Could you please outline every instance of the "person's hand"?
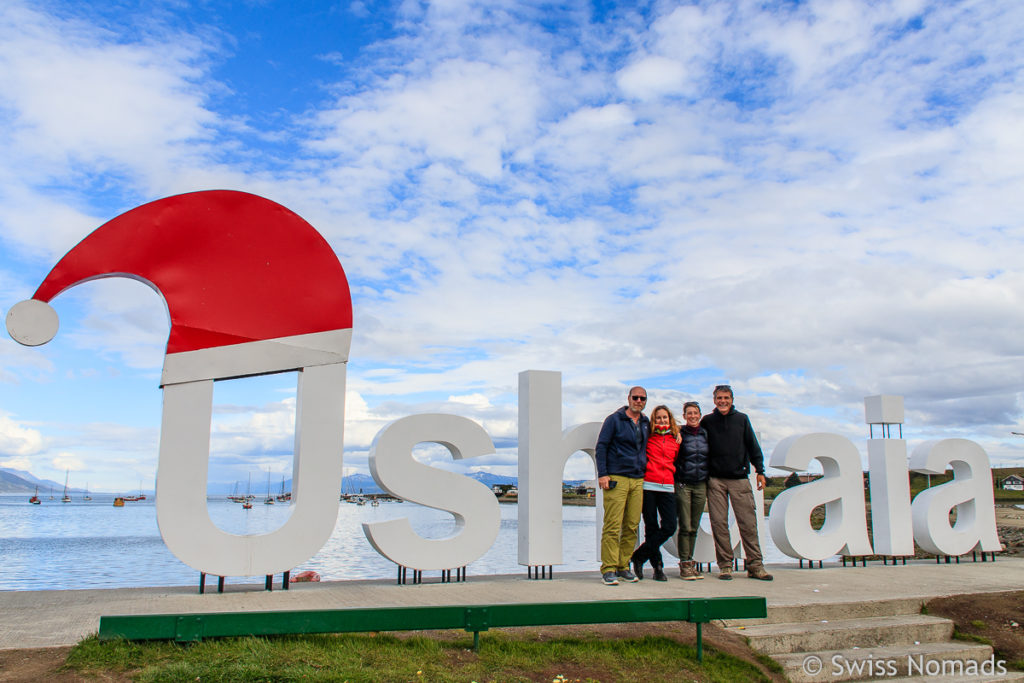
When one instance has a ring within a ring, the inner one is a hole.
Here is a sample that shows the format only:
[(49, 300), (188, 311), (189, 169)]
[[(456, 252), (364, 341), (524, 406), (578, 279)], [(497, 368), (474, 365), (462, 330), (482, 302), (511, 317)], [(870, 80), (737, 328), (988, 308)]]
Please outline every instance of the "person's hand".
[(598, 477), (598, 484), (602, 489), (607, 490), (610, 488), (610, 476)]
[(682, 438), (681, 433), (676, 435), (675, 440), (677, 444), (678, 445), (682, 443)]
[(756, 474), (757, 489), (759, 491), (764, 489), (766, 485), (766, 479), (765, 475), (761, 474)]

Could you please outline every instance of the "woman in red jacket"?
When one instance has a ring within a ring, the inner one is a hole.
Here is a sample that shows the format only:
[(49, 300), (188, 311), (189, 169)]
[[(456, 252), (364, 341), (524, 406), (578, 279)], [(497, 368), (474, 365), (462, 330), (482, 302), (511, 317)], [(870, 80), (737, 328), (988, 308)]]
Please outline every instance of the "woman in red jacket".
[(649, 560), (654, 571), (653, 579), (666, 582), (660, 546), (671, 537), (677, 527), (677, 507), (674, 483), (675, 461), (679, 446), (680, 429), (668, 406), (660, 405), (653, 410), (651, 433), (647, 443), (647, 460), (643, 488), (642, 514), (644, 525), (644, 543), (634, 551), (631, 560), (634, 572), (638, 578), (643, 578), (643, 564)]

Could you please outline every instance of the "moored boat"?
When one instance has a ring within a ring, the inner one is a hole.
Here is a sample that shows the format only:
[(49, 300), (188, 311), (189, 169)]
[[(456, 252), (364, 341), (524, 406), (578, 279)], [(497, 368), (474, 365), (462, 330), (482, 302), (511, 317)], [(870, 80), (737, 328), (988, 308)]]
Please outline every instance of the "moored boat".
[(275, 500), (270, 491), (270, 472), (268, 468), (267, 477), (267, 493), (264, 502), (265, 505), (271, 505), (275, 504)]
[(243, 503), (242, 508), (246, 510), (252, 509), (253, 505), (251, 504), (252, 496), (250, 493), (251, 485), (251, 472), (248, 477), (246, 495)]

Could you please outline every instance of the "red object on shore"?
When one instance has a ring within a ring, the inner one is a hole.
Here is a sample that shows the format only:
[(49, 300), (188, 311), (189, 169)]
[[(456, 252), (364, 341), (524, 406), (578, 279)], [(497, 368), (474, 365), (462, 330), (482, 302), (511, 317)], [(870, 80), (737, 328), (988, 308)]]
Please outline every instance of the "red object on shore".
[(310, 582), (320, 582), (320, 575), (314, 571), (307, 570), (291, 575), (289, 583)]

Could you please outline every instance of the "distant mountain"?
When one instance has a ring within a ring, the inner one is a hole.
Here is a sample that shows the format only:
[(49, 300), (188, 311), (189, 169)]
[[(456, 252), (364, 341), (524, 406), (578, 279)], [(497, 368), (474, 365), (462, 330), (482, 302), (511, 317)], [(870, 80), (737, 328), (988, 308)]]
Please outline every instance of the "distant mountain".
[[(48, 492), (51, 488), (57, 492), (63, 492), (64, 484), (48, 480), (40, 479), (28, 472), (11, 468), (0, 468), (0, 493), (33, 493), (37, 485), (41, 492)], [(85, 489), (71, 487), (68, 492), (82, 493)]]
[[(383, 493), (382, 489), (375, 483), (371, 476), (364, 474), (352, 474), (344, 477), (340, 488), (339, 493)], [(207, 490), (208, 495), (227, 495), (235, 493), (244, 494), (247, 485), (246, 481), (224, 483), (210, 483)], [(252, 484), (251, 493), (262, 496), (266, 493), (266, 483), (265, 478), (260, 485)], [(280, 493), (281, 483), (279, 477), (277, 481), (271, 480), (270, 495), (276, 495)], [(292, 479), (285, 479), (284, 484), (285, 491), (292, 491)]]
[[(28, 472), (11, 468), (0, 468), (0, 494), (9, 493), (32, 493), (38, 485), (40, 492), (48, 493), (51, 488), (58, 493), (63, 491), (63, 483), (38, 478)], [(340, 493), (382, 493), (383, 491), (368, 474), (357, 473), (344, 477)], [(489, 487), (495, 485), (518, 485), (518, 478), (504, 475), (498, 475), (487, 472), (476, 472), (466, 475)], [(207, 494), (212, 495), (226, 495), (245, 492), (246, 481), (242, 480), (237, 482), (213, 482), (208, 485)], [(265, 478), (259, 483), (253, 483), (251, 492), (256, 495), (264, 495), (266, 491), (266, 482)], [(280, 481), (271, 480), (270, 493), (274, 495), (280, 493)], [(292, 479), (286, 479), (284, 483), (285, 491), (292, 491)], [(569, 480), (564, 483), (576, 485), (593, 480)], [(72, 487), (68, 491), (75, 493), (83, 493), (85, 489)], [(152, 490), (145, 493), (152, 495)]]
[[(383, 493), (381, 487), (367, 474), (358, 473), (343, 477), (341, 493)], [(509, 485), (518, 486), (518, 477), (494, 474), (487, 472), (473, 472), (467, 476), (489, 487), (495, 485)], [(244, 493), (245, 481), (237, 483), (212, 483), (208, 488), (208, 495), (226, 495), (234, 493)], [(565, 484), (576, 486), (587, 484), (593, 485), (594, 479), (587, 480), (564, 480)], [(266, 488), (265, 483), (261, 486), (253, 486), (252, 493), (262, 496), (265, 492)], [(271, 483), (271, 494), (279, 493), (280, 483)], [(292, 491), (292, 480), (285, 480), (285, 491)]]
[(383, 493), (383, 491), (376, 483), (371, 476), (359, 473), (343, 477), (341, 491), (343, 493), (350, 493), (354, 494), (363, 493)]
[(488, 486), (499, 485), (509, 485), (518, 486), (518, 481), (517, 477), (513, 477), (502, 475), (497, 475), (487, 472), (475, 472), (467, 476)]

